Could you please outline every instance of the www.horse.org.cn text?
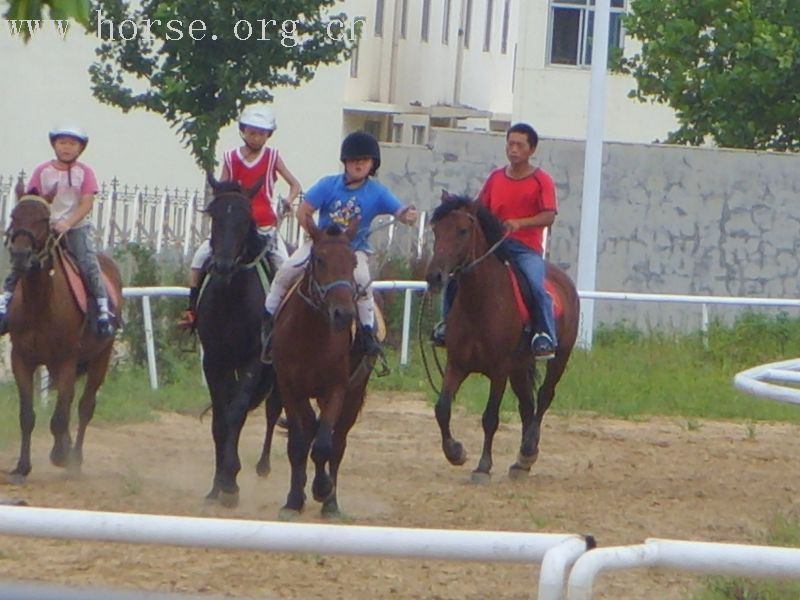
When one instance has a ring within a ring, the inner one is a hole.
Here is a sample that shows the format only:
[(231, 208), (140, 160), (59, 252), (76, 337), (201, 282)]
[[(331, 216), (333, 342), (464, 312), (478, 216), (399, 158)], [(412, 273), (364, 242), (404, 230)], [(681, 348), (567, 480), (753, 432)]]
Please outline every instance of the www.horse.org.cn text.
[[(139, 37), (146, 39), (162, 38), (167, 41), (178, 41), (188, 38), (195, 41), (209, 40), (214, 41), (224, 38), (242, 41), (276, 41), (285, 47), (294, 47), (302, 41), (299, 29), (301, 21), (297, 19), (278, 20), (265, 18), (253, 20), (240, 19), (232, 22), (227, 32), (211, 31), (204, 20), (200, 19), (189, 20), (177, 19), (162, 20), (145, 18), (116, 21), (106, 18), (98, 9), (96, 24), (96, 35), (106, 41), (129, 41)], [(321, 34), (335, 41), (355, 41), (359, 29), (367, 21), (363, 18), (349, 19), (332, 19), (320, 30)]]

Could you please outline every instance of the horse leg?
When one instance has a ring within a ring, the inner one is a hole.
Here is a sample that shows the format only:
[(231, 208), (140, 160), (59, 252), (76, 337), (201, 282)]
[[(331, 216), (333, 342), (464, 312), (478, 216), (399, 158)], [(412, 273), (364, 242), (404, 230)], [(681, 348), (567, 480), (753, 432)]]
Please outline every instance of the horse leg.
[(481, 457), (477, 467), (472, 473), (471, 478), (474, 483), (487, 483), (491, 476), (493, 439), (499, 424), (499, 410), (508, 379), (505, 374), (501, 376), (496, 376), (490, 379), (490, 392), (488, 401), (482, 417), (482, 423), (484, 434), (484, 439)]
[(69, 429), (69, 423), (72, 403), (74, 395), (74, 389), (77, 372), (76, 360), (68, 360), (52, 367), (48, 365), (51, 375), (55, 377), (57, 392), (57, 403), (50, 424), (51, 432), (54, 438), (54, 444), (50, 454), (50, 459), (52, 464), (59, 467), (66, 467), (69, 458), (71, 445), (71, 437)]
[(337, 498), (338, 484), (338, 471), (346, 449), (348, 433), (354, 424), (363, 405), (367, 384), (366, 379), (361, 387), (348, 392), (342, 412), (333, 432), (333, 444), (329, 470), (333, 488), (331, 492), (323, 502), (321, 510), (322, 516), (326, 518), (337, 518), (341, 516)]
[(20, 456), (16, 467), (9, 475), (9, 482), (16, 484), (24, 483), (32, 468), (30, 455), (31, 447), (31, 436), (35, 423), (35, 412), (33, 406), (33, 376), (35, 368), (27, 363), (12, 349), (11, 359), (13, 372), (18, 390), (20, 404), (19, 409), (19, 419), (21, 434), (21, 441)]
[(276, 424), (282, 412), (282, 403), (276, 381), (270, 368), (270, 375), (265, 375), (268, 379), (267, 385), (271, 387), (265, 403), (266, 421), (266, 433), (261, 456), (256, 467), (257, 474), (262, 477), (267, 477), (271, 471), (271, 463), (270, 456), (274, 430)]
[(533, 394), (533, 379), (534, 367), (523, 366), (511, 374), (511, 382), (512, 388), (518, 400), (518, 409), (521, 420), (521, 427), (522, 431), (520, 447), (516, 462), (509, 467), (509, 477), (513, 479), (520, 479), (529, 473), (532, 466), (538, 458), (538, 445), (540, 433), (540, 424), (535, 418), (535, 400)]
[(237, 385), (231, 401), (226, 407), (225, 416), (226, 435), (224, 440), (219, 483), (221, 492), (219, 498), (221, 504), (226, 507), (232, 508), (238, 505), (239, 495), (239, 487), (237, 483), (237, 476), (241, 468), (241, 463), (238, 450), (240, 435), (248, 414), (252, 399), (261, 381), (262, 369), (260, 359), (257, 355), (247, 363), (243, 368), (238, 370)]
[(538, 455), (538, 448), (540, 437), (541, 426), (544, 415), (549, 408), (555, 395), (555, 388), (565, 369), (569, 354), (565, 355), (558, 355), (547, 363), (544, 380), (536, 393), (536, 408), (534, 420), (535, 435), (532, 439), (532, 455), (535, 459)]
[(218, 499), (221, 488), (220, 482), (224, 455), (223, 454), (227, 431), (225, 414), (226, 406), (226, 396), (227, 390), (231, 389), (235, 383), (232, 373), (222, 369), (213, 367), (207, 353), (204, 358), (204, 371), (212, 403), (212, 433), (215, 449), (215, 468), (212, 489), (206, 496), (207, 501), (214, 501)]
[(109, 344), (102, 352), (92, 360), (89, 366), (83, 392), (78, 405), (79, 423), (76, 439), (68, 463), (68, 469), (75, 474), (80, 473), (83, 459), (82, 451), (86, 429), (94, 414), (96, 403), (96, 393), (104, 381), (105, 377), (112, 354), (113, 344)]
[(286, 502), (279, 513), (279, 519), (290, 519), (302, 512), (306, 498), (304, 489), (307, 481), (306, 469), (311, 441), (314, 437), (316, 432), (316, 416), (308, 398), (300, 399), (294, 398), (282, 389), (281, 394), (284, 399), (288, 397), (289, 401), (284, 403), (288, 422), (288, 435), (287, 450), (291, 467), (290, 488)]
[(450, 428), (451, 410), (452, 402), (460, 386), (467, 374), (455, 368), (449, 362), (446, 366), (441, 392), (435, 406), (435, 415), (440, 429), (442, 441), (442, 448), (445, 456), (452, 465), (463, 465), (466, 461), (467, 455), (462, 444), (453, 438)]
[(328, 397), (320, 399), (320, 409), (319, 424), (311, 449), (311, 458), (315, 465), (315, 475), (312, 487), (313, 496), (316, 501), (323, 502), (335, 491), (333, 481), (326, 468), (329, 464), (333, 454), (333, 433), (338, 424), (346, 391), (344, 388), (337, 388), (331, 392)]

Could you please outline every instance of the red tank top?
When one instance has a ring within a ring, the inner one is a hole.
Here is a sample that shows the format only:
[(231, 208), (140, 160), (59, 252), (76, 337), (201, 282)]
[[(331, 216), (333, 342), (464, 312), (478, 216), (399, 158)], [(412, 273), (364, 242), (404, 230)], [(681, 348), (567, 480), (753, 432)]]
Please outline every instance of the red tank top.
[(274, 187), (277, 177), (277, 170), (278, 150), (264, 146), (256, 158), (250, 161), (245, 161), (238, 148), (224, 152), (224, 162), (231, 181), (237, 182), (244, 188), (253, 188), (259, 181), (264, 183), (251, 200), (252, 215), (258, 227), (273, 226), (278, 222), (272, 202)]

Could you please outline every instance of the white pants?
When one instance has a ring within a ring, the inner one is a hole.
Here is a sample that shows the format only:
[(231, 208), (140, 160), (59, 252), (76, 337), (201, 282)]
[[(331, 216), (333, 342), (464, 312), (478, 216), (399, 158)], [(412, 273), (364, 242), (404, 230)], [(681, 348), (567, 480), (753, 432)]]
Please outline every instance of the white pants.
[[(290, 256), (276, 274), (265, 302), (265, 309), (274, 315), (280, 304), (288, 291), (296, 281), (302, 277), (312, 246), (312, 241), (307, 241)], [(357, 310), (360, 323), (364, 325), (374, 326), (374, 301), (367, 253), (359, 250), (355, 252), (357, 263), (354, 272), (354, 277), (358, 292)]]
[[(277, 272), (288, 257), (287, 249), (284, 241), (281, 235), (279, 235), (275, 227), (262, 227), (257, 230), (261, 236), (267, 238), (267, 244), (270, 245), (266, 254), (268, 260), (272, 268), (273, 272)], [(197, 270), (201, 270), (206, 261), (211, 254), (210, 239), (205, 239), (197, 249), (191, 262), (191, 269)]]

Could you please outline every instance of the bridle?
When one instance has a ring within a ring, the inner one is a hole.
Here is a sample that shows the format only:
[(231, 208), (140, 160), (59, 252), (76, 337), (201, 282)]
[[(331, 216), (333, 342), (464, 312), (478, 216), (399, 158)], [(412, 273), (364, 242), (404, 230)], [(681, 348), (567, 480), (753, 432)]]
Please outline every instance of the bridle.
[[(241, 271), (255, 268), (263, 259), (269, 250), (270, 245), (266, 240), (260, 252), (251, 260), (245, 262), (246, 250), (246, 244), (243, 245), (243, 249), (234, 259), (234, 267), (231, 276)], [(213, 202), (226, 196), (241, 197), (237, 192), (225, 192), (214, 197)], [(215, 274), (215, 263), (213, 247), (209, 264), (209, 273)], [(226, 212), (231, 213), (232, 206), (228, 204)]]
[(345, 287), (349, 289), (352, 295), (354, 301), (358, 298), (357, 290), (352, 278), (348, 279), (338, 279), (328, 283), (324, 284), (319, 283), (316, 275), (314, 266), (315, 248), (325, 244), (345, 244), (350, 247), (350, 239), (322, 239), (313, 243), (309, 257), (306, 259), (307, 287), (306, 293), (298, 286), (297, 291), (301, 298), (313, 308), (324, 313), (327, 306), (327, 295), (333, 290), (340, 287)]
[(477, 252), (477, 236), (476, 231), (480, 226), (477, 218), (468, 212), (460, 210), (460, 212), (470, 220), (471, 226), (470, 230), (471, 238), (471, 250), (461, 261), (450, 270), (447, 277), (458, 277), (468, 273), (477, 266), (489, 256), (493, 254), (496, 250), (509, 235), (508, 231), (484, 253), (476, 258)]
[[(57, 236), (48, 228), (48, 234), (42, 248), (33, 254), (32, 263), (33, 268), (41, 268), (53, 254), (55, 249), (63, 234)], [(4, 245), (13, 256), (13, 246), (15, 241), (22, 236), (26, 237), (30, 241), (31, 248), (35, 250), (37, 243), (37, 239), (33, 231), (27, 228), (19, 227), (14, 227), (13, 220), (4, 234)], [(49, 204), (46, 200), (34, 195), (26, 195), (19, 199), (18, 206), (23, 202), (37, 202), (43, 204), (47, 209), (48, 214), (35, 222), (37, 224), (41, 222), (49, 222)]]

